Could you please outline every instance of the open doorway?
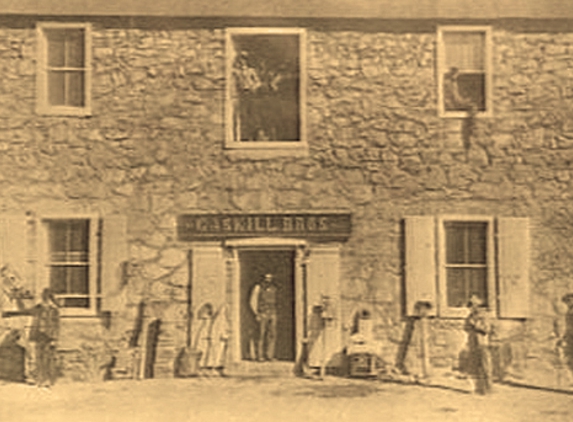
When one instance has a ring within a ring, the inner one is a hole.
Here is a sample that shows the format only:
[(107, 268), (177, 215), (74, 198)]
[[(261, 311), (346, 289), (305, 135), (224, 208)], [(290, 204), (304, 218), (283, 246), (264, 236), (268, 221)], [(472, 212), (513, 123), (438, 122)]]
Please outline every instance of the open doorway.
[(251, 291), (255, 285), (262, 280), (265, 274), (273, 274), (273, 279), (277, 289), (277, 320), (275, 358), (282, 361), (294, 361), (296, 344), (295, 301), (295, 279), (294, 275), (295, 251), (291, 249), (281, 250), (258, 249), (238, 251), (241, 271), (240, 278), (241, 293), (240, 298), (241, 355), (242, 359), (256, 359), (255, 351), (259, 334), (259, 327), (249, 303)]

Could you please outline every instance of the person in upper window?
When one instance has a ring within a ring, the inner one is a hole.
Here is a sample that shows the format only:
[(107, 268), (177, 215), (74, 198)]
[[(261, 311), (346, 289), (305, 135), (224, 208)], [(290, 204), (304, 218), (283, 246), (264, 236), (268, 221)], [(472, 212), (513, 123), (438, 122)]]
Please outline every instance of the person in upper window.
[(458, 78), (459, 76), (459, 70), (455, 67), (451, 67), (449, 71), (444, 76), (443, 88), (444, 98), (444, 107), (445, 111), (466, 111), (474, 115), (477, 110), (477, 106), (472, 99), (462, 96), (459, 90)]

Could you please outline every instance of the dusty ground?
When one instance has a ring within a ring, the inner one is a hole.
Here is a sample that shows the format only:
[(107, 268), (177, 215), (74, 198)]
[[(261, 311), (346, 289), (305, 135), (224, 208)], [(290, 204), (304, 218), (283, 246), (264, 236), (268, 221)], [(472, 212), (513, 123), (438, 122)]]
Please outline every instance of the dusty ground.
[(496, 385), (495, 394), (486, 397), (472, 395), (451, 388), (404, 385), (374, 381), (328, 378), (324, 381), (298, 379), (291, 377), (232, 377), (228, 378), (208, 378), (132, 381), (117, 381), (95, 384), (74, 383), (58, 384), (51, 389), (39, 389), (33, 386), (14, 384), (0, 384), (0, 422), (25, 421), (59, 422), (204, 421), (403, 421), (491, 421), (573, 421), (573, 395), (500, 385)]

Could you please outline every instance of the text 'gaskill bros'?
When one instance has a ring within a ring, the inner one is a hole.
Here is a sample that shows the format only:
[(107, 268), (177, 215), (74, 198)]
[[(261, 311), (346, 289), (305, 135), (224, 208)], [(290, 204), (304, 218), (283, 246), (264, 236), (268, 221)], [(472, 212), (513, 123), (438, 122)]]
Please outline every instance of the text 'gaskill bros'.
[(350, 235), (351, 227), (351, 213), (293, 213), (291, 214), (187, 214), (179, 216), (177, 228), (179, 240), (186, 241), (195, 239), (260, 236), (264, 235), (288, 237), (294, 236), (299, 237), (310, 237), (345, 238)]

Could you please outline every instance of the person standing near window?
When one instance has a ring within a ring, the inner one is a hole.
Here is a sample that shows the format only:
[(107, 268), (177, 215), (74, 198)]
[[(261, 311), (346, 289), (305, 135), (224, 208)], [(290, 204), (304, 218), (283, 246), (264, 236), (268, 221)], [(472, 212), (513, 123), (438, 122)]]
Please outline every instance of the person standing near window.
[(59, 334), (60, 317), (59, 310), (54, 297), (50, 289), (46, 288), (42, 292), (41, 302), (27, 311), (33, 318), (32, 325), (29, 336), (29, 340), (35, 343), (36, 377), (37, 386), (48, 387), (54, 384), (57, 376), (56, 353), (56, 345)]
[(492, 367), (491, 356), (489, 348), (489, 339), (492, 329), (491, 324), (482, 300), (476, 295), (472, 295), (469, 300), (468, 306), (470, 309), (470, 313), (466, 319), (465, 324), (465, 329), (468, 334), (468, 349), (469, 371), (475, 382), (475, 392), (479, 394), (486, 394), (492, 391)]

